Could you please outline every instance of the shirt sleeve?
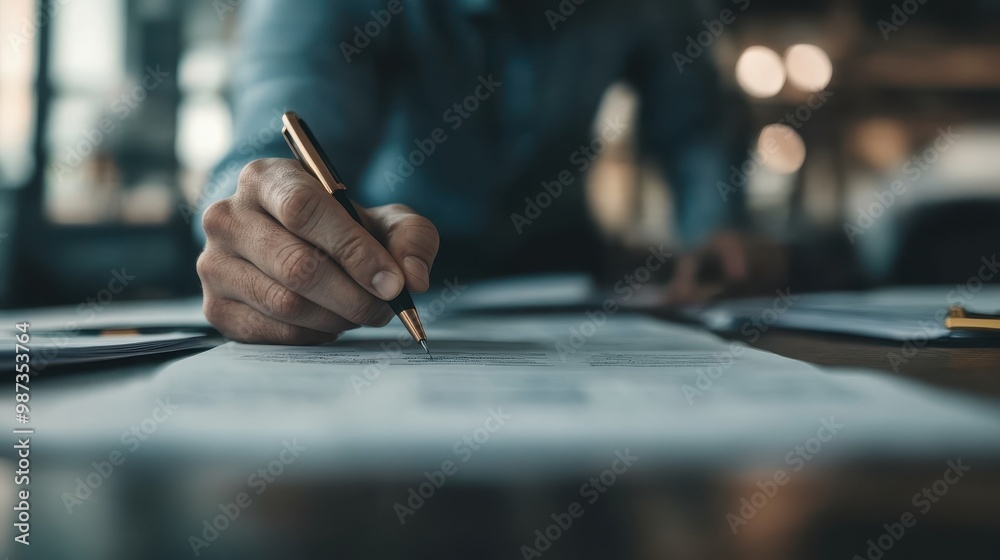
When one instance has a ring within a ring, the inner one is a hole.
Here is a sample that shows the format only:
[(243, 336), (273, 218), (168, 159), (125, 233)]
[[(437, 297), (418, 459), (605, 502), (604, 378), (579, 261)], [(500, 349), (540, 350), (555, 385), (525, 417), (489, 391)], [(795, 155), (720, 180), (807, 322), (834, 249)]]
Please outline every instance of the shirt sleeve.
[(231, 93), (234, 120), (233, 143), (228, 153), (213, 172), (196, 203), (193, 219), (196, 236), (204, 243), (201, 216), (207, 206), (234, 193), (240, 171), (247, 162), (262, 158), (292, 156), (281, 134), (281, 114), (289, 110), (297, 112), (309, 125), (347, 183), (354, 184), (369, 159), (380, 134), (385, 115), (383, 94), (385, 89), (378, 86), (380, 51), (387, 40), (387, 32), (374, 39), (357, 33), (356, 27), (370, 20), (365, 2), (314, 0), (246, 0), (240, 11), (240, 36)]
[[(747, 153), (749, 141), (745, 103), (737, 92), (723, 90), (711, 53), (711, 47), (688, 51), (688, 37), (694, 38), (707, 30), (701, 20), (719, 17), (697, 13), (689, 1), (659, 5), (649, 13), (646, 22), (649, 26), (632, 62), (630, 73), (640, 95), (639, 140), (643, 155), (660, 163), (672, 187), (678, 234), (683, 245), (692, 246), (701, 243), (709, 234), (721, 228), (743, 228), (746, 221), (744, 185), (730, 185), (731, 165), (739, 168)], [(738, 9), (734, 4), (731, 8), (735, 13)]]

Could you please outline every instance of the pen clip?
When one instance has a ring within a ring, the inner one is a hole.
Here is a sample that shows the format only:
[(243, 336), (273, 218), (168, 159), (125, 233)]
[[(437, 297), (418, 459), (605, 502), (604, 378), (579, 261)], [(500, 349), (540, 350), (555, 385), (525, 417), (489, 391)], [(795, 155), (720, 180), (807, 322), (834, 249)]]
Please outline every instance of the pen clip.
[(318, 180), (325, 189), (331, 194), (338, 190), (346, 189), (335, 169), (309, 129), (305, 122), (293, 110), (283, 113), (282, 119), (283, 125), (281, 132), (296, 158), (305, 170)]

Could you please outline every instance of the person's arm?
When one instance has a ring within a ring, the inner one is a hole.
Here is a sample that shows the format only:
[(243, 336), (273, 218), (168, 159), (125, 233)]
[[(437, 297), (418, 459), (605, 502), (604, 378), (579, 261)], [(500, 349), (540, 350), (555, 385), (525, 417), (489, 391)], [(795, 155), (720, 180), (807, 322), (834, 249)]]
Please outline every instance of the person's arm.
[[(356, 185), (380, 135), (385, 118), (386, 89), (380, 82), (380, 60), (387, 33), (383, 33), (358, 53), (354, 52), (354, 26), (362, 26), (371, 19), (367, 2), (311, 0), (245, 0), (240, 11), (240, 36), (231, 92), (234, 117), (233, 143), (226, 157), (216, 168), (198, 200), (198, 218), (211, 203), (233, 195), (240, 172), (247, 163), (261, 158), (292, 157), (281, 135), (281, 113), (292, 109), (309, 122), (319, 141), (335, 161), (338, 171), (348, 185)], [(205, 241), (200, 219), (195, 219), (196, 234)], [(341, 43), (351, 46), (345, 57)]]
[[(712, 233), (724, 229), (742, 229), (745, 222), (745, 199), (743, 186), (729, 185), (730, 165), (739, 166), (746, 157), (749, 140), (747, 132), (745, 102), (732, 92), (724, 92), (709, 47), (698, 56), (690, 57), (687, 50), (687, 37), (696, 37), (705, 29), (691, 2), (673, 2), (659, 5), (648, 13), (645, 40), (633, 57), (631, 75), (641, 99), (639, 142), (644, 155), (660, 163), (671, 185), (678, 233), (682, 244), (688, 248), (702, 245)], [(735, 4), (729, 7), (735, 12), (739, 9)]]
[(234, 92), (236, 128), (235, 146), (208, 188), (202, 220), (205, 248), (196, 265), (204, 293), (204, 314), (223, 334), (243, 342), (306, 344), (333, 340), (343, 331), (359, 324), (382, 326), (393, 317), (387, 302), (399, 294), (404, 286), (416, 294), (427, 289), (430, 269), (438, 249), (438, 232), (428, 220), (397, 204), (368, 209), (357, 206), (364, 228), (294, 160), (280, 132), (282, 112), (293, 109), (306, 120), (347, 184), (355, 184), (379, 135), (384, 111), (377, 78), (383, 75), (378, 66), (375, 41), (348, 63), (339, 46), (342, 41), (351, 42), (350, 29), (366, 22), (371, 15), (344, 5), (364, 7), (363, 3), (317, 0), (255, 0), (245, 3), (242, 52)]
[[(644, 16), (646, 28), (643, 40), (632, 61), (631, 75), (641, 98), (639, 141), (644, 156), (660, 163), (672, 188), (676, 226), (682, 252), (676, 264), (669, 292), (672, 301), (679, 302), (705, 299), (721, 293), (736, 294), (758, 292), (762, 287), (782, 282), (787, 267), (783, 249), (765, 238), (747, 234), (745, 184), (733, 184), (732, 165), (739, 169), (747, 157), (750, 140), (747, 105), (738, 92), (724, 90), (711, 54), (713, 44), (699, 52), (689, 48), (688, 38), (698, 39), (709, 33), (702, 21), (718, 19), (720, 14), (699, 14), (692, 1), (653, 5)], [(741, 16), (740, 2), (725, 5), (731, 12), (730, 20)], [(728, 32), (724, 24), (720, 33)]]

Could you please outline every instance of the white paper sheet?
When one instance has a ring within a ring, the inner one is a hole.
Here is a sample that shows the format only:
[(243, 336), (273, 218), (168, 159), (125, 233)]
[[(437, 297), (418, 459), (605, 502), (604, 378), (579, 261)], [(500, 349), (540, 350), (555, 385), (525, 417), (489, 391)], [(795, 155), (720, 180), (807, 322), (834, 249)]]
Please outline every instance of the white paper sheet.
[(881, 454), (943, 452), (956, 446), (988, 447), (1000, 453), (1000, 421), (987, 407), (950, 404), (951, 397), (933, 398), (909, 384), (869, 375), (831, 375), (810, 365), (718, 339), (702, 331), (622, 313), (591, 329), (584, 315), (451, 318), (428, 325), (433, 361), (398, 328), (361, 329), (325, 347), (251, 346), (231, 343), (169, 366), (155, 378), (156, 394), (166, 395), (187, 409), (173, 427), (216, 441), (264, 440), (292, 433), (311, 442), (344, 468), (391, 464), (398, 467), (445, 454), (463, 433), (480, 426), (491, 410), (502, 410), (512, 418), (481, 453), (495, 458), (481, 469), (537, 468), (541, 456), (552, 469), (626, 445), (661, 461), (718, 460), (725, 457), (765, 461), (814, 432), (826, 417), (851, 427), (827, 458), (858, 452)]
[(794, 303), (780, 313), (773, 313), (774, 298), (758, 298), (724, 301), (692, 311), (690, 315), (712, 329), (719, 331), (738, 331), (749, 321), (768, 320), (768, 326), (798, 330), (847, 334), (888, 340), (925, 342), (929, 340), (993, 336), (985, 331), (951, 330), (945, 327), (944, 320), (951, 305), (963, 305), (968, 311), (993, 314), (1000, 313), (1000, 286), (983, 285), (979, 283), (968, 286), (945, 286), (899, 287), (863, 292), (839, 292), (796, 295)]
[(680, 464), (722, 469), (749, 464), (781, 464), (789, 450), (814, 437), (824, 422), (844, 426), (815, 460), (950, 456), (973, 453), (1000, 455), (1000, 418), (996, 407), (943, 392), (934, 392), (885, 376), (855, 372), (829, 373), (810, 365), (718, 339), (708, 333), (621, 312), (596, 326), (586, 314), (439, 318), (426, 326), (435, 360), (429, 359), (399, 326), (353, 331), (333, 345), (317, 347), (258, 346), (230, 343), (167, 366), (150, 379), (43, 399), (37, 414), (49, 448), (90, 448), (101, 440), (113, 447), (124, 429), (148, 416), (158, 399), (178, 408), (144, 444), (142, 457), (265, 458), (289, 438), (308, 448), (308, 464), (324, 475), (414, 475), (454, 458), (456, 446), (496, 414), (507, 418), (461, 469), (462, 477), (560, 476), (601, 465), (616, 450), (628, 449), (653, 470)]
[[(188, 332), (182, 331), (142, 334), (98, 335), (86, 334), (75, 335), (63, 333), (38, 334), (35, 330), (30, 330), (30, 346), (33, 356), (33, 371), (39, 372), (50, 366), (93, 362), (145, 356), (170, 352), (211, 347), (217, 345), (219, 339), (208, 335), (204, 332)], [(15, 351), (14, 337), (10, 335), (5, 341), (0, 341), (0, 358), (13, 362)]]

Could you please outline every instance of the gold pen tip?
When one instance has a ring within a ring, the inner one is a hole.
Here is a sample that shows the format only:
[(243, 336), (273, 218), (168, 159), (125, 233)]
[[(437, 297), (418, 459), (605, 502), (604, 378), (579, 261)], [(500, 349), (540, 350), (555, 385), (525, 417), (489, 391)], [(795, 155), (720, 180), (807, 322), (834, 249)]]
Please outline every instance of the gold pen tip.
[(433, 357), (429, 350), (426, 340), (427, 339), (421, 339), (419, 342), (427, 354), (433, 359)]

